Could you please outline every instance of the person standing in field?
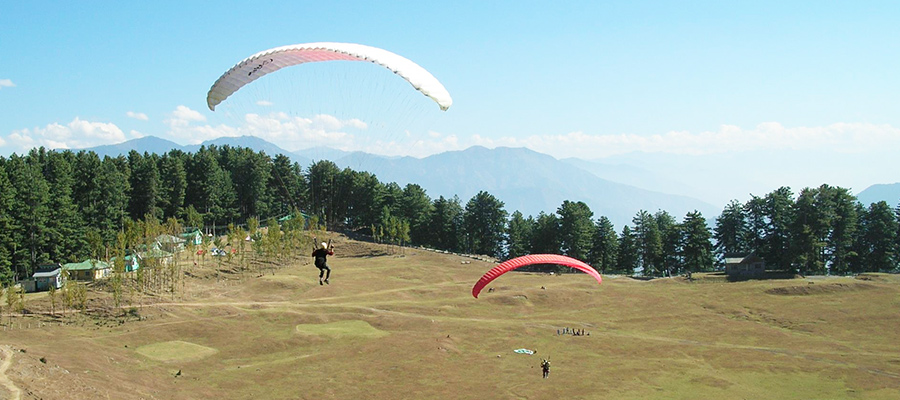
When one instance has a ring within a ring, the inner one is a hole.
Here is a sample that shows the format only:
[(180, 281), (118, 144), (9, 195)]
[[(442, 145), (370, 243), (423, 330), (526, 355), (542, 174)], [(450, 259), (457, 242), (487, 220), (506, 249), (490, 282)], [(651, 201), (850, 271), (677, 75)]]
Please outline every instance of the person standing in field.
[(548, 378), (550, 371), (550, 361), (547, 359), (543, 359), (541, 363), (541, 366), (543, 374), (543, 378)]
[[(334, 255), (333, 249), (333, 245), (329, 245), (328, 243), (322, 242), (319, 248), (312, 253), (312, 257), (314, 257), (314, 265), (320, 270), (319, 281), (320, 285), (328, 284), (331, 271), (327, 264), (327, 256)], [(324, 281), (322, 280), (324, 275)]]

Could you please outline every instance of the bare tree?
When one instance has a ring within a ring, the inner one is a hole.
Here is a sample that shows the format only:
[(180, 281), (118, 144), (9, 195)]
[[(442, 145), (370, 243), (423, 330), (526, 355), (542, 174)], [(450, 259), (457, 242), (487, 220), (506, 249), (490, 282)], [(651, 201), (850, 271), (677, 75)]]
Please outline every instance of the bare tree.
[(8, 313), (10, 314), (10, 320), (18, 302), (17, 290), (15, 286), (11, 286), (6, 288), (6, 301)]
[(48, 295), (50, 299), (51, 305), (51, 315), (55, 316), (56, 296), (57, 289), (54, 284), (49, 287)]

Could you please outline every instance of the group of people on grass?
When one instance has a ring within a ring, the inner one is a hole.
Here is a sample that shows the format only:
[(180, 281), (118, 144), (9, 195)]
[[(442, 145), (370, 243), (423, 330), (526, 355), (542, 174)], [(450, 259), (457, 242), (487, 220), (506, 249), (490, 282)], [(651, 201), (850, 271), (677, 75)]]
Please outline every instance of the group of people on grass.
[(590, 332), (588, 332), (584, 329), (574, 329), (566, 327), (562, 329), (557, 329), (557, 335), (570, 335), (568, 334), (575, 336), (590, 336)]

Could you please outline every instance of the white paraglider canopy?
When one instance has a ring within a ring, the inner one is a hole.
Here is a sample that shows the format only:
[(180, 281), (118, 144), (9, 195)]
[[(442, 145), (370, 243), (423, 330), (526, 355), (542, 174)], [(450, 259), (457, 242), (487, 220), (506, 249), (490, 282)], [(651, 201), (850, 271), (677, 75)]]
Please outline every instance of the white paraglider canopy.
[(214, 111), (215, 107), (244, 86), (263, 76), (283, 68), (307, 63), (329, 61), (365, 61), (385, 67), (404, 79), (417, 90), (437, 103), (445, 112), (452, 104), (452, 100), (447, 90), (431, 73), (410, 60), (386, 50), (365, 45), (346, 43), (318, 42), (279, 47), (263, 51), (248, 57), (231, 68), (214, 83), (208, 92), (207, 101), (209, 109)]

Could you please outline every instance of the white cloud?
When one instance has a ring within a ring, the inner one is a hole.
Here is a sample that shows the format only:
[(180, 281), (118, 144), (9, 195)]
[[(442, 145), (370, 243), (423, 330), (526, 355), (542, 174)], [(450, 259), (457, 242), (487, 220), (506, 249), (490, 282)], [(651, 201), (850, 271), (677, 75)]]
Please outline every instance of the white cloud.
[(260, 100), (256, 102), (257, 105), (267, 107), (274, 105), (274, 103), (270, 101), (262, 100)]
[(887, 149), (900, 150), (900, 128), (866, 123), (840, 123), (816, 127), (786, 127), (776, 122), (766, 122), (749, 129), (723, 124), (718, 130), (701, 132), (675, 131), (652, 135), (620, 134), (591, 134), (579, 131), (562, 134), (532, 135), (527, 137), (478, 135), (462, 136), (432, 131), (419, 135), (384, 135), (375, 131), (361, 135), (357, 132), (371, 129), (366, 123), (358, 119), (342, 119), (322, 113), (309, 118), (293, 116), (280, 112), (266, 114), (246, 114), (239, 124), (196, 124), (207, 120), (203, 114), (180, 105), (165, 122), (170, 128), (169, 133), (175, 141), (195, 143), (224, 136), (250, 135), (262, 138), (288, 150), (325, 146), (351, 151), (356, 150), (395, 156), (409, 155), (421, 157), (446, 151), (459, 150), (475, 145), (489, 147), (525, 147), (560, 158), (573, 157), (593, 159), (634, 152), (696, 155), (759, 151), (814, 151), (825, 150), (849, 153), (862, 153)]
[(352, 148), (354, 136), (349, 131), (354, 130), (364, 130), (368, 128), (367, 124), (358, 119), (342, 120), (331, 115), (324, 114), (316, 115), (310, 118), (294, 117), (282, 112), (277, 112), (265, 115), (255, 114), (246, 114), (238, 127), (224, 123), (217, 125), (206, 124), (200, 125), (194, 123), (206, 121), (201, 114), (186, 107), (180, 106), (172, 113), (172, 117), (164, 121), (169, 127), (168, 135), (177, 141), (187, 141), (193, 144), (220, 137), (232, 137), (248, 135), (262, 138), (290, 151), (315, 146), (328, 146), (336, 148)]
[(193, 122), (201, 122), (206, 120), (206, 117), (199, 112), (191, 109), (183, 105), (178, 105), (169, 118), (163, 121), (172, 128), (189, 126)]
[(16, 85), (9, 79), (0, 79), (0, 88), (7, 87), (15, 87)]
[(632, 152), (661, 153), (695, 155), (753, 151), (792, 150), (810, 151), (830, 150), (848, 153), (882, 150), (888, 147), (900, 150), (900, 129), (891, 126), (860, 123), (840, 123), (819, 127), (786, 127), (776, 122), (761, 123), (751, 130), (731, 125), (722, 125), (719, 130), (693, 133), (684, 130), (646, 136), (626, 134), (592, 135), (579, 131), (555, 135), (534, 135), (522, 138), (508, 136), (495, 138), (476, 135), (471, 136), (470, 144), (494, 148), (499, 146), (526, 147), (559, 157), (597, 158)]
[(345, 128), (360, 130), (365, 129), (366, 125), (358, 120), (341, 120), (333, 116), (323, 114), (317, 115), (312, 118), (292, 117), (281, 112), (268, 115), (248, 114), (245, 118), (245, 129), (247, 134), (259, 137), (277, 144), (289, 150), (324, 145), (332, 147), (343, 147), (349, 145), (353, 139), (353, 135), (347, 132)]
[(318, 114), (312, 118), (311, 122), (322, 129), (327, 130), (336, 130), (340, 129), (343, 125), (341, 121), (338, 118), (331, 115), (323, 114)]
[(202, 126), (198, 126), (192, 125), (196, 122), (202, 122), (206, 121), (206, 117), (199, 112), (183, 105), (179, 105), (163, 122), (169, 127), (168, 135), (177, 142), (187, 142), (191, 144), (197, 144), (207, 140), (225, 136), (239, 136), (234, 128), (226, 127), (215, 128), (208, 125)]
[(592, 159), (635, 152), (689, 155), (701, 155), (751, 152), (756, 151), (801, 151), (805, 152), (828, 151), (843, 153), (864, 153), (893, 149), (900, 152), (900, 129), (891, 126), (860, 123), (841, 123), (818, 127), (785, 127), (777, 122), (761, 123), (751, 130), (724, 124), (719, 130), (695, 133), (678, 131), (646, 136), (631, 134), (592, 135), (580, 131), (554, 135), (534, 135), (525, 137), (503, 136), (494, 137), (476, 134), (468, 136), (449, 135), (431, 131), (419, 137), (411, 138), (404, 136), (404, 140), (359, 142), (353, 148), (341, 147), (345, 150), (358, 150), (387, 155), (407, 155), (422, 157), (446, 151), (460, 150), (475, 145), (491, 148), (500, 147), (525, 147), (560, 158), (577, 157)]
[(76, 117), (73, 121), (65, 125), (53, 123), (41, 128), (16, 130), (7, 137), (7, 141), (14, 147), (21, 151), (25, 152), (35, 147), (43, 146), (50, 149), (74, 149), (121, 142), (125, 141), (125, 136), (121, 129), (112, 123), (94, 122), (86, 121)]
[(469, 144), (463, 145), (456, 135), (443, 135), (438, 133), (438, 136), (428, 135), (437, 140), (419, 138), (410, 140), (409, 136), (404, 135), (401, 140), (375, 140), (364, 143), (357, 143), (356, 146), (342, 147), (341, 150), (350, 151), (361, 151), (369, 153), (390, 156), (401, 156), (424, 157), (435, 154), (448, 151), (462, 150), (470, 146)]
[(148, 116), (144, 113), (143, 113), (128, 111), (126, 114), (127, 117), (135, 119), (144, 121), (148, 121), (149, 120)]
[(343, 122), (346, 126), (361, 130), (365, 130), (368, 129), (368, 125), (364, 122), (356, 118), (345, 121)]

